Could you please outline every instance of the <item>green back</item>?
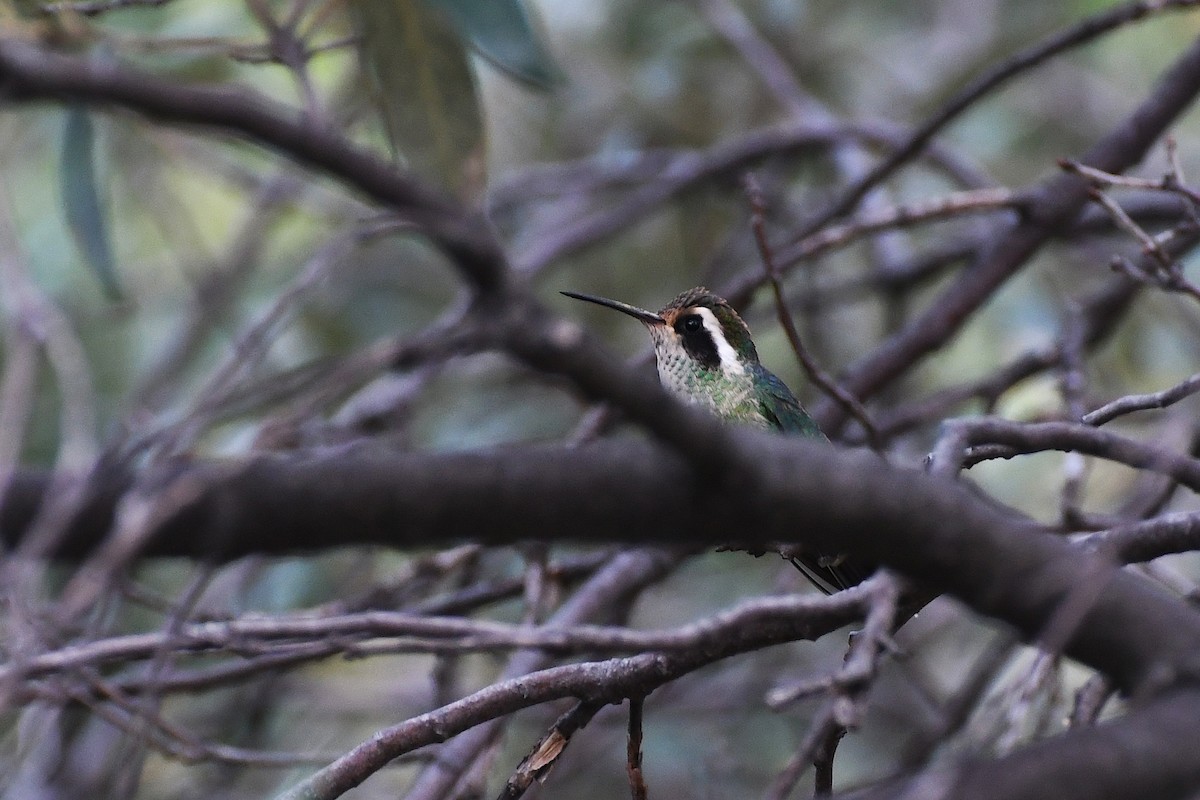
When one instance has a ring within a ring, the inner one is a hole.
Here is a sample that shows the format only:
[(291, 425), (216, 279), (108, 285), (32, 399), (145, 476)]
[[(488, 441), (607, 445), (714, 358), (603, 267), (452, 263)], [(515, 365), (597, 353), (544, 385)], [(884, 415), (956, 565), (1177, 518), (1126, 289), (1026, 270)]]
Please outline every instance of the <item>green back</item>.
[(826, 438), (813, 418), (809, 416), (799, 401), (779, 378), (759, 364), (752, 365), (761, 413), (777, 429), (785, 433), (823, 439)]

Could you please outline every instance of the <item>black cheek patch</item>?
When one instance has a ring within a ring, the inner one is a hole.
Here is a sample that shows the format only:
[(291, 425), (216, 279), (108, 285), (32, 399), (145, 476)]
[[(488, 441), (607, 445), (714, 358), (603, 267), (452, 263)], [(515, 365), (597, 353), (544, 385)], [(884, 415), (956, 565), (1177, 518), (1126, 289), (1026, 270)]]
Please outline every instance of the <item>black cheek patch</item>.
[[(711, 334), (698, 315), (692, 315), (680, 316), (673, 328), (681, 338), (685, 352), (705, 369), (716, 370), (720, 368), (720, 358)], [(697, 320), (692, 323), (692, 327), (696, 327), (696, 321), (700, 323), (698, 329), (689, 331), (688, 320)]]

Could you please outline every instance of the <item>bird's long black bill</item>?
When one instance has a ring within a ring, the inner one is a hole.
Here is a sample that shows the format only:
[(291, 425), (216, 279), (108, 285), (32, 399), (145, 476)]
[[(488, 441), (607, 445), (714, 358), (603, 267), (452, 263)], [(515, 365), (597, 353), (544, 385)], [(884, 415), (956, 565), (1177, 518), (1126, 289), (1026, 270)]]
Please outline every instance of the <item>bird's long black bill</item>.
[(633, 317), (646, 324), (666, 324), (659, 314), (624, 303), (606, 298), (562, 290), (561, 294), (571, 298), (596, 304), (613, 309)]

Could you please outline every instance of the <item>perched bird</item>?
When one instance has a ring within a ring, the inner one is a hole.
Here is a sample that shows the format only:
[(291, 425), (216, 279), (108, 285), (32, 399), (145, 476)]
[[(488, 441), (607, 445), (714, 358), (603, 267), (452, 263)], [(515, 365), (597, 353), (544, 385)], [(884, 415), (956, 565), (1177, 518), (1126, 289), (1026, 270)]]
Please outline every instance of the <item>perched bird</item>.
[[(785, 383), (761, 364), (747, 325), (728, 302), (701, 286), (683, 292), (657, 313), (606, 298), (565, 291), (567, 297), (594, 303), (625, 313), (643, 323), (653, 339), (660, 381), (668, 391), (687, 402), (702, 407), (727, 420), (791, 434), (827, 439)], [(831, 593), (857, 584), (869, 577), (873, 569), (860, 566), (842, 556), (830, 557), (803, 553), (790, 559), (822, 592)]]

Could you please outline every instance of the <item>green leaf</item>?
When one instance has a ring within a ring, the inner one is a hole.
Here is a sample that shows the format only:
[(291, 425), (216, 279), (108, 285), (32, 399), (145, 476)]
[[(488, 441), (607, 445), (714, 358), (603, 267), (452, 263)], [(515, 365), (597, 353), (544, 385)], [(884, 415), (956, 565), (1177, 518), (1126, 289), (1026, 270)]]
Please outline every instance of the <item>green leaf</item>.
[(484, 57), (511, 77), (540, 89), (549, 88), (556, 80), (559, 73), (532, 27), (528, 16), (520, 0), (425, 0), (430, 6), (444, 11), (463, 37)]
[(108, 221), (101, 202), (95, 163), (94, 131), (90, 116), (83, 106), (72, 106), (67, 108), (60, 166), (60, 187), (66, 222), (86, 262), (96, 274), (108, 297), (118, 301), (122, 296), (108, 230)]
[(364, 0), (349, 5), (356, 15), (361, 36), (361, 53), (365, 70), (375, 83), (377, 106), (395, 150), (410, 168), (460, 192), (472, 178), (470, 166), (482, 162), (483, 127), (475, 87), (464, 42), (444, 12), (420, 0)]

